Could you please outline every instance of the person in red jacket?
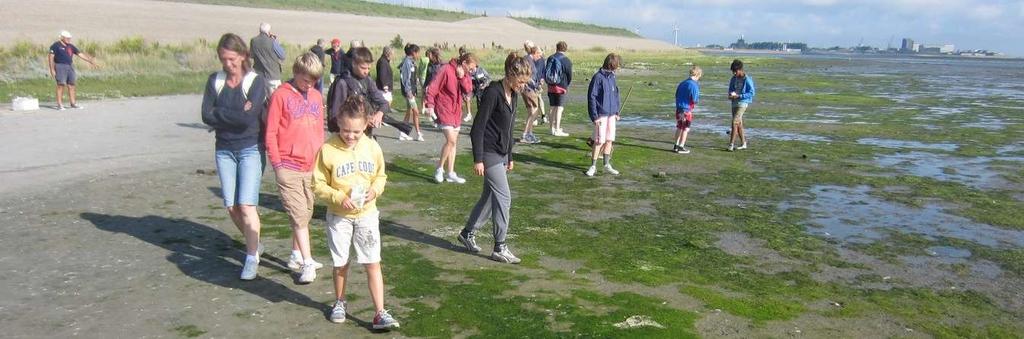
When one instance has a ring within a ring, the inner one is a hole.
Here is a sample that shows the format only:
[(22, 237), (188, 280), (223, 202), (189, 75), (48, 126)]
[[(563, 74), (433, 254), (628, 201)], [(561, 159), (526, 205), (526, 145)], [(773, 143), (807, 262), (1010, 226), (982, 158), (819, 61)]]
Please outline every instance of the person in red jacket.
[(440, 158), (434, 177), (435, 181), (439, 183), (446, 181), (460, 184), (465, 183), (465, 179), (458, 176), (454, 170), (454, 165), (458, 138), (462, 120), (462, 99), (473, 92), (472, 80), (470, 75), (477, 69), (478, 59), (471, 53), (466, 53), (456, 59), (452, 59), (437, 72), (427, 88), (425, 98), (425, 107), (435, 113), (438, 118), (438, 123), (447, 141), (442, 145)]
[(312, 188), (312, 180), (316, 154), (324, 142), (324, 119), (322, 94), (313, 87), (322, 73), (322, 66), (315, 54), (308, 52), (297, 57), (293, 67), (293, 78), (278, 88), (272, 95), (270, 100), (265, 139), (268, 156), (274, 169), (282, 204), (289, 217), (293, 231), (292, 254), (288, 264), (290, 268), (300, 273), (299, 283), (309, 283), (316, 279), (316, 270), (323, 266), (312, 259), (310, 251), (308, 227), (314, 207), (314, 194)]

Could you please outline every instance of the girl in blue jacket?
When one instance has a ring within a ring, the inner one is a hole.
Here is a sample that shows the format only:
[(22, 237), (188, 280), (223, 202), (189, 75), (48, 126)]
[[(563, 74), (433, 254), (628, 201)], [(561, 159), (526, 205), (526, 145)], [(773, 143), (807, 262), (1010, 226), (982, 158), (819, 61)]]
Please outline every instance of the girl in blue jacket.
[[(744, 133), (744, 127), (742, 119), (745, 111), (752, 101), (755, 94), (755, 87), (752, 78), (745, 74), (742, 61), (735, 59), (731, 64), (730, 68), (734, 75), (731, 79), (729, 85), (729, 98), (732, 103), (732, 125), (730, 135), (730, 144), (728, 150), (730, 151), (747, 149), (747, 145)], [(735, 143), (737, 136), (740, 140), (742, 146), (736, 147)]]
[(594, 125), (592, 159), (592, 164), (586, 172), (586, 176), (594, 176), (596, 169), (598, 155), (603, 153), (604, 159), (604, 169), (608, 173), (616, 176), (620, 173), (611, 166), (611, 155), (616, 133), (616, 123), (619, 119), (621, 106), (619, 90), (614, 72), (620, 67), (621, 59), (619, 55), (612, 53), (605, 58), (602, 68), (595, 73), (590, 82), (588, 92), (588, 108), (589, 116)]

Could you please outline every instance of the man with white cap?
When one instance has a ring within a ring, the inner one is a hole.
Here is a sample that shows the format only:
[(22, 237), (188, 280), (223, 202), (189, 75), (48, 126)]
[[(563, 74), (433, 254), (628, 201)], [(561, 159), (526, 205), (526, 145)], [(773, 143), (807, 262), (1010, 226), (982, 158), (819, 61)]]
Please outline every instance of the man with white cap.
[(71, 42), (72, 37), (71, 33), (65, 30), (60, 32), (58, 41), (51, 45), (48, 57), (48, 61), (50, 76), (56, 80), (56, 101), (58, 110), (64, 110), (63, 99), (63, 94), (65, 87), (68, 89), (70, 106), (72, 108), (83, 108), (77, 104), (76, 95), (76, 84), (77, 76), (72, 64), (75, 55), (92, 65), (97, 66), (92, 57), (81, 51), (75, 46)]

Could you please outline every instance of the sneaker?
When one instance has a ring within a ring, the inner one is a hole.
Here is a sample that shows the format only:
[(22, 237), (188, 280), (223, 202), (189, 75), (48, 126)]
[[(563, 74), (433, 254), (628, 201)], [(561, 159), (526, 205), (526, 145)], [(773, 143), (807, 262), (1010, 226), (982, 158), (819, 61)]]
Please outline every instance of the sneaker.
[(387, 310), (382, 310), (376, 314), (373, 320), (372, 325), (373, 330), (382, 330), (386, 329), (399, 328), (400, 326), (399, 322), (390, 315)]
[(596, 171), (596, 167), (594, 166), (590, 166), (586, 172), (585, 171), (586, 176), (591, 177), (593, 177)]
[(539, 120), (541, 119), (535, 119), (533, 122), (533, 126), (538, 126), (540, 122)]
[(467, 116), (463, 119), (463, 123), (464, 122), (468, 123), (472, 121), (472, 114), (467, 114)]
[(481, 249), (476, 243), (474, 234), (464, 238), (461, 232), (458, 235), (458, 240), (466, 247), (467, 251), (474, 253), (478, 253)]
[(745, 143), (735, 149), (738, 150), (742, 150), (747, 149), (747, 144)]
[[(422, 133), (418, 133), (417, 138), (414, 140), (420, 142), (424, 142), (425, 140), (422, 135)], [(411, 137), (410, 140), (412, 140)]]
[(84, 109), (84, 106), (81, 106), (76, 104), (72, 104), (71, 103), (70, 108), (77, 109)]
[(567, 133), (562, 129), (557, 129), (553, 134), (553, 135), (561, 137), (567, 137), (571, 135)]
[(442, 168), (437, 168), (435, 172), (434, 177), (435, 182), (440, 183), (444, 182), (444, 172)]
[(544, 124), (548, 123), (548, 119), (547, 119), (546, 115), (542, 115), (540, 119), (541, 122), (539, 123)]
[(413, 139), (410, 136), (403, 132), (400, 132), (400, 134), (398, 138), (399, 141), (409, 141)]
[(63, 105), (58, 105), (56, 109), (59, 111), (62, 111), (66, 109)]
[(728, 151), (732, 152), (733, 151), (737, 148), (732, 144), (730, 144), (728, 148)]
[[(289, 260), (288, 265), (287, 263), (288, 268), (296, 272), (300, 272), (303, 265), (304, 260), (300, 257), (291, 256)], [(321, 269), (324, 264), (317, 262), (311, 258), (312, 264), (315, 269)]]
[(675, 152), (679, 154), (689, 154), (690, 152), (690, 150), (684, 147), (677, 147), (676, 151)]
[(491, 259), (499, 262), (506, 263), (517, 264), (521, 262), (519, 258), (513, 255), (507, 246), (502, 246), (500, 251), (494, 251), (490, 257)]
[(240, 277), (241, 280), (253, 280), (257, 275), (257, 271), (259, 264), (259, 259), (251, 259), (251, 260), (247, 258), (243, 267)]
[(310, 264), (305, 264), (307, 265), (302, 265), (301, 269), (301, 273), (298, 280), (299, 284), (307, 284), (313, 282), (316, 278), (316, 269), (314, 265)]
[(447, 182), (455, 183), (459, 184), (463, 184), (467, 181), (463, 178), (459, 177), (458, 176), (455, 172), (449, 172), (446, 179)]
[(604, 166), (604, 170), (608, 173), (612, 175), (616, 175), (616, 176), (620, 174), (620, 172), (616, 170), (609, 164)]
[(347, 314), (346, 311), (346, 302), (343, 300), (337, 300), (332, 308), (330, 315), (329, 320), (334, 323), (343, 323), (346, 319)]

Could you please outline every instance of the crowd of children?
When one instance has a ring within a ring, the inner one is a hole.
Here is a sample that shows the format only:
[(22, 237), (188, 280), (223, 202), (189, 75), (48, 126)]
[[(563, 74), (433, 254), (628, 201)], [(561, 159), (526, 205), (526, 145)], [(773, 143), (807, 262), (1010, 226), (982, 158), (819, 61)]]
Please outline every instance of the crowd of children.
[[(434, 177), (436, 182), (466, 183), (455, 171), (456, 150), (462, 122), (473, 123), (470, 132), (474, 174), (483, 177), (483, 190), (456, 239), (470, 252), (480, 252), (474, 233), (491, 219), (494, 242), (490, 259), (505, 263), (520, 263), (506, 243), (512, 199), (507, 172), (514, 169), (512, 150), (515, 143), (540, 143), (533, 126), (546, 122), (542, 90), (546, 89), (551, 111), (550, 132), (555, 138), (568, 136), (561, 124), (573, 72), (566, 42), (557, 42), (555, 54), (546, 58), (533, 42), (524, 42), (524, 54), (510, 53), (504, 63), (504, 78), (492, 82), (475, 55), (461, 49), (458, 57), (443, 62), (438, 47), (427, 48), (425, 62), (420, 55), (421, 47), (411, 43), (403, 47), (405, 57), (398, 62), (399, 89), (408, 106), (403, 122), (390, 117), (394, 88), (391, 47), (385, 47), (376, 63), (377, 79), (370, 78), (370, 68), (375, 62), (371, 51), (355, 40), (347, 52), (342, 50), (340, 38), (331, 40), (331, 48), (324, 50), (322, 39), (311, 50), (296, 57), (292, 66), (293, 77), (277, 86), (269, 83), (272, 76), (253, 65), (255, 57), (240, 36), (230, 33), (223, 35), (216, 48), (223, 69), (209, 76), (202, 104), (202, 118), (216, 133), (215, 157), (225, 206), (232, 221), (244, 236), (246, 253), (240, 279), (256, 279), (263, 246), (260, 242), (259, 190), (266, 157), (274, 170), (279, 196), (293, 231), (288, 267), (296, 273), (298, 283), (314, 282), (322, 265), (311, 256), (309, 226), (316, 198), (326, 203), (327, 238), (332, 260), (335, 301), (328, 319), (341, 323), (348, 317), (345, 290), (351, 248), (355, 249), (355, 261), (365, 266), (375, 315), (371, 325), (375, 329), (397, 328), (399, 324), (384, 307), (384, 282), (381, 267), (380, 213), (375, 204), (384, 192), (387, 177), (382, 149), (374, 137), (375, 129), (385, 125), (399, 129), (399, 141), (424, 141), (419, 116), (426, 113), (445, 137)], [(591, 78), (587, 91), (587, 111), (593, 126), (591, 141), (591, 164), (584, 174), (594, 176), (601, 158), (605, 174), (618, 175), (610, 160), (623, 104), (616, 76), (623, 59), (612, 52)], [(685, 146), (700, 95), (701, 68), (694, 65), (676, 90), (676, 130), (672, 152), (684, 154), (691, 152)], [(728, 96), (732, 103), (732, 128), (728, 151), (747, 149), (742, 118), (755, 93), (754, 82), (744, 71), (742, 61), (734, 60)], [(519, 95), (523, 100), (528, 114), (521, 140), (513, 137)], [(266, 36), (276, 40), (264, 23), (259, 38)], [(325, 84), (320, 76), (328, 66), (331, 78)], [(324, 125), (332, 135), (324, 141)], [(470, 107), (477, 102), (475, 118)], [(416, 100), (422, 92), (422, 107)]]

